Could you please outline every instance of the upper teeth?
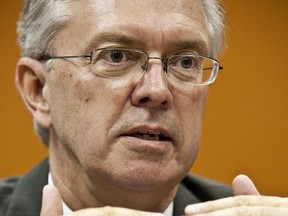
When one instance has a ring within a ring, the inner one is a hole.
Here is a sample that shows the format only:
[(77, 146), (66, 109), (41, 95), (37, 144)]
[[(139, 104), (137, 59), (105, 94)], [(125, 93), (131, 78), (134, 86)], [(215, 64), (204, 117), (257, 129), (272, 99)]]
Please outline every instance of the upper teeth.
[(157, 134), (144, 134), (141, 136), (145, 139), (150, 140), (160, 140), (160, 136)]
[(140, 138), (148, 140), (156, 140), (156, 141), (160, 140), (160, 133), (158, 134), (159, 133), (154, 134), (156, 133), (151, 134), (149, 133), (144, 133), (138, 132), (140, 133), (137, 133)]

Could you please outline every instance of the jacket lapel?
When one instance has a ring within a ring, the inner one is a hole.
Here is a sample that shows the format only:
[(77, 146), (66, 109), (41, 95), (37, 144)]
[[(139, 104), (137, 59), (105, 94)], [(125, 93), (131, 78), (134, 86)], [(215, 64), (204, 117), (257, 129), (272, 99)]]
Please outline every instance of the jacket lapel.
[(40, 214), (42, 198), (42, 191), (43, 187), (47, 184), (48, 179), (48, 175), (49, 169), (48, 161), (47, 159), (39, 165), (28, 174), (21, 179), (19, 181), (14, 191), (8, 207), (7, 216), (39, 216)]
[(173, 216), (179, 216), (184, 215), (184, 210), (187, 205), (195, 203), (199, 203), (200, 201), (198, 198), (181, 183), (179, 186), (178, 190), (175, 197), (174, 202)]

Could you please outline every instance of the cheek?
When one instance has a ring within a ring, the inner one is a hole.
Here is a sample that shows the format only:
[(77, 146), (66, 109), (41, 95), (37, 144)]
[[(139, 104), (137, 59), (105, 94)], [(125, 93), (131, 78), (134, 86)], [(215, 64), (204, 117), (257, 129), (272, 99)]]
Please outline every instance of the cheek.
[[(127, 103), (131, 91), (129, 85), (129, 84), (122, 81), (109, 79), (100, 77), (96, 77), (91, 74), (92, 78), (83, 78), (76, 82), (74, 90), (74, 96), (76, 100), (80, 105), (80, 110), (85, 110), (84, 114), (88, 117), (93, 119), (97, 119), (97, 122), (103, 124), (112, 124), (111, 120), (112, 121), (116, 119), (120, 116), (123, 109)], [(102, 126), (106, 125), (99, 125)]]
[(181, 150), (183, 155), (185, 155), (190, 158), (193, 158), (198, 152), (201, 141), (202, 123), (203, 115), (205, 107), (206, 98), (207, 92), (207, 88), (200, 88), (196, 88), (192, 90), (194, 91), (189, 91), (189, 93), (185, 92), (180, 92), (180, 94), (174, 98), (179, 98), (175, 102), (177, 108), (177, 112), (179, 115), (180, 122), (183, 133), (183, 137), (182, 148)]
[[(80, 117), (75, 123), (78, 125), (78, 131), (74, 133), (83, 135), (78, 142), (77, 149), (76, 151), (81, 161), (86, 161), (88, 165), (91, 164), (101, 164), (101, 161), (105, 161), (111, 151), (113, 139), (110, 135), (110, 130), (126, 111), (129, 103), (130, 88), (129, 83), (125, 83), (122, 81), (107, 79), (98, 77), (92, 82), (89, 81), (85, 82), (77, 82), (77, 88), (78, 90), (76, 94), (77, 98), (80, 102), (80, 110), (76, 115)], [(78, 146), (82, 146), (85, 142), (85, 148), (78, 149)]]
[(88, 142), (92, 145), (95, 144), (95, 137), (97, 137), (97, 143), (107, 146), (109, 130), (117, 120), (125, 108), (128, 100), (130, 90), (129, 83), (125, 83), (122, 81), (108, 79), (100, 77), (96, 77), (93, 75), (86, 75), (72, 84), (70, 92), (66, 98), (63, 99), (68, 103), (69, 110), (67, 109), (66, 119), (69, 121), (69, 125), (76, 126), (74, 133), (77, 134), (86, 135), (82, 139), (82, 141)]
[(179, 92), (179, 95), (175, 96), (174, 97), (175, 105), (177, 108), (177, 112), (179, 113), (181, 121), (184, 124), (183, 127), (184, 130), (188, 129), (189, 130), (199, 128), (202, 124), (202, 120), (205, 108), (206, 99), (207, 93), (207, 87), (196, 88), (196, 87), (189, 92), (185, 91)]

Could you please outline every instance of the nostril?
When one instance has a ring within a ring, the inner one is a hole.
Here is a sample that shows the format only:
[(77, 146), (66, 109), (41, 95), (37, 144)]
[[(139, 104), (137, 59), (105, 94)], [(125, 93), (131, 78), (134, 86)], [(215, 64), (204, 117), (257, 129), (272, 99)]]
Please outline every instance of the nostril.
[(139, 100), (141, 101), (139, 102), (144, 103), (146, 102), (150, 99), (147, 97), (145, 97)]
[(164, 105), (167, 105), (167, 103), (168, 105), (167, 100), (164, 101), (160, 104)]
[[(139, 102), (141, 104), (147, 104), (150, 103), (148, 104), (152, 103), (153, 105), (153, 101), (148, 97), (144, 97), (140, 99)], [(168, 103), (167, 100), (162, 101), (160, 104), (159, 102), (159, 106), (161, 104), (162, 107), (164, 105), (165, 107)]]

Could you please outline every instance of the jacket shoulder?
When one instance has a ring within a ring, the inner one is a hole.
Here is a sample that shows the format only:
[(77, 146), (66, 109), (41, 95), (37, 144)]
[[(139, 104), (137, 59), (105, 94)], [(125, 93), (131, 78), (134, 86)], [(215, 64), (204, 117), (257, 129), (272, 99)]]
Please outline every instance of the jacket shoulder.
[(197, 198), (203, 202), (206, 201), (212, 200), (233, 196), (233, 192), (231, 187), (225, 184), (206, 178), (193, 174), (189, 174), (183, 179), (182, 183), (188, 190), (193, 192), (193, 193)]
[(215, 181), (210, 179), (204, 178), (193, 174), (188, 174), (182, 181), (179, 186), (177, 193), (174, 200), (174, 209), (172, 214), (176, 216), (184, 214), (184, 210), (187, 205), (203, 202), (214, 200), (226, 197), (233, 196), (232, 190), (230, 186)]
[(20, 178), (21, 177), (10, 177), (8, 178), (0, 179), (0, 215), (5, 215), (5, 213), (7, 209), (9, 203), (9, 199), (10, 199), (17, 184)]

